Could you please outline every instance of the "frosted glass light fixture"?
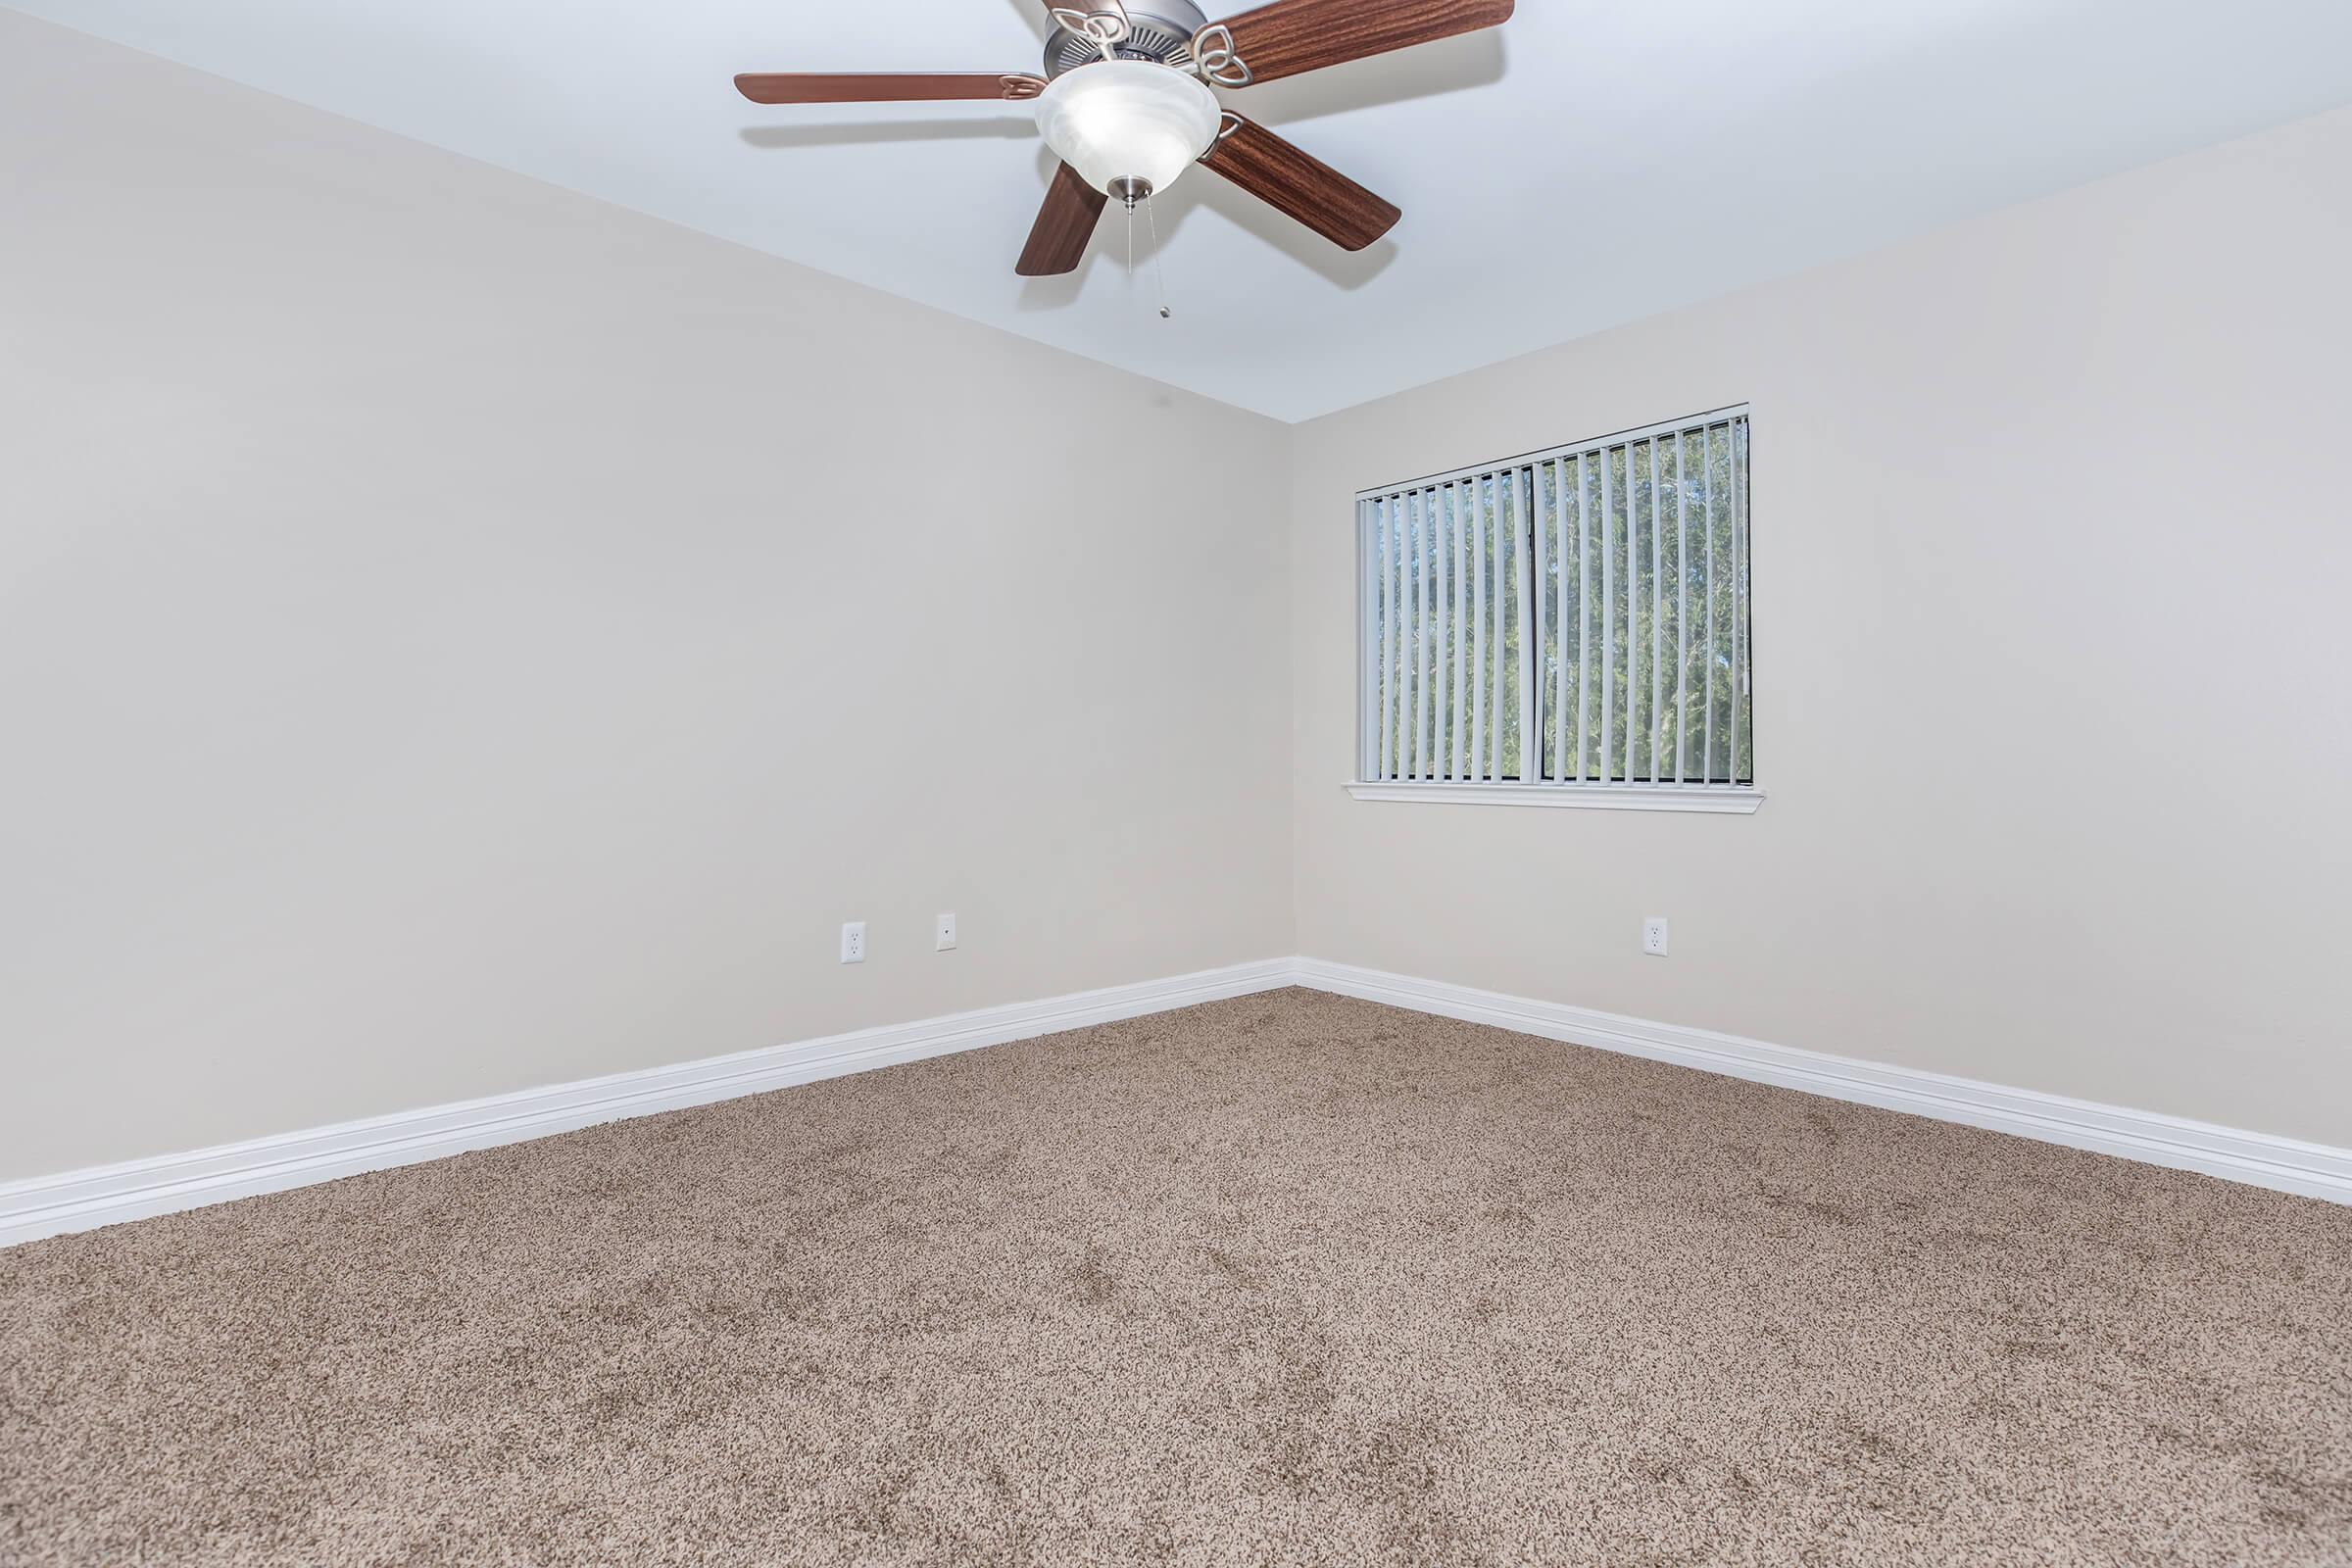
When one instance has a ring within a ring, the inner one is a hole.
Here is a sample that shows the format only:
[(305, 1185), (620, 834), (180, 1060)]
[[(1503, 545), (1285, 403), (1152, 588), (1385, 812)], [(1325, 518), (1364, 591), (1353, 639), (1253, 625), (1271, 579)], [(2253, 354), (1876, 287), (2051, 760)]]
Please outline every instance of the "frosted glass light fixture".
[(1145, 61), (1107, 60), (1073, 69), (1052, 79), (1035, 103), (1036, 120), (1045, 141), (1093, 187), (1131, 203), (1167, 187), (1211, 145), (1222, 114), (1215, 96), (1198, 78), (1173, 69)]

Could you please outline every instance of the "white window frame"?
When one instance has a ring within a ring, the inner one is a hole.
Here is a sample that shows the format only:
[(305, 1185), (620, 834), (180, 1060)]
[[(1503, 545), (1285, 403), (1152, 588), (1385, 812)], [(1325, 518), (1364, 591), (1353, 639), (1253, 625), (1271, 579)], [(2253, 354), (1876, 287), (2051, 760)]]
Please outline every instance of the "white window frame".
[[(1518, 616), (1522, 628), (1540, 625), (1547, 606), (1530, 606), (1528, 576), (1543, 573), (1544, 527), (1528, 517), (1535, 506), (1536, 472), (1545, 466), (1619, 448), (1648, 442), (1654, 460), (1658, 439), (1717, 424), (1745, 421), (1750, 449), (1745, 465), (1734, 453), (1730, 525), (1736, 586), (1733, 598), (1737, 620), (1732, 639), (1735, 677), (1747, 693), (1752, 729), (1753, 570), (1749, 541), (1753, 421), (1748, 405), (1739, 404), (1508, 458), (1361, 490), (1355, 499), (1358, 739), (1355, 775), (1345, 787), (1356, 800), (1746, 814), (1756, 812), (1765, 798), (1758, 776), (1740, 783), (1690, 781), (1601, 781), (1561, 778), (1528, 779), (1383, 777), (1384, 771), (1394, 771), (1393, 759), (1382, 758), (1381, 700), (1373, 672), (1383, 665), (1382, 623), (1377, 609), (1384, 584), (1374, 574), (1390, 565), (1377, 556), (1375, 541), (1382, 514), (1375, 510), (1403, 496), (1436, 495), (1444, 487), (1467, 483), (1481, 487), (1507, 479), (1512, 486), (1513, 546), (1519, 570)], [(1516, 678), (1522, 738), (1534, 729), (1543, 636), (1523, 630)], [(1447, 772), (1488, 772), (1474, 758), (1467, 770), (1442, 756)], [(1473, 490), (1472, 494), (1493, 497), (1497, 517), (1504, 499), (1496, 488)], [(1652, 515), (1651, 548), (1657, 548), (1661, 518)], [(1505, 696), (1499, 678), (1494, 684), (1494, 705), (1498, 710)], [(1484, 650), (1486, 622), (1482, 609), (1477, 645)], [(1677, 649), (1676, 670), (1687, 668), (1687, 654)], [(1495, 649), (1495, 673), (1501, 675), (1500, 648)], [(1485, 572), (1475, 585), (1483, 602)], [(1430, 612), (1443, 619), (1443, 605), (1433, 605)], [(1460, 753), (1458, 735), (1446, 750)], [(1685, 624), (1678, 616), (1678, 640)]]

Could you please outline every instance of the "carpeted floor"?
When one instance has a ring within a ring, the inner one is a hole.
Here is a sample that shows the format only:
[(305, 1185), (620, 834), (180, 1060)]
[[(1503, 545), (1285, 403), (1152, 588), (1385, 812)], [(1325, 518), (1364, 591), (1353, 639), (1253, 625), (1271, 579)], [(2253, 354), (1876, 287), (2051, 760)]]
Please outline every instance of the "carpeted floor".
[(0, 1562), (107, 1564), (1825, 1563), (2352, 1563), (2352, 1210), (1294, 990), (1251, 997), (0, 1251)]

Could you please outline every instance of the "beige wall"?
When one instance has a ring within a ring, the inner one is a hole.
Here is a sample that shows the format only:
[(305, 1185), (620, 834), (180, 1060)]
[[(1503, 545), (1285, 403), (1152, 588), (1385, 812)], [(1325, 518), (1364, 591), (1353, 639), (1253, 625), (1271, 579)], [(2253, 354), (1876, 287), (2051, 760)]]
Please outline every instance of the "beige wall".
[[(0, 20), (0, 1180), (1290, 952), (1287, 633), (1281, 503), (1289, 433), (1272, 421), (1, 11)], [(1185, 484), (1114, 485), (1080, 461), (1077, 437), (1093, 428), (1220, 457), (1217, 505)], [(871, 921), (871, 961), (835, 962), (838, 922)], [(960, 914), (960, 951), (931, 952), (931, 915)]]
[[(2277, 1133), (2352, 1145), (2352, 1025), (2345, 1014), (2352, 766), (2352, 113), (2339, 113), (2072, 192), (1873, 255), (1332, 416), (1298, 428), (1293, 564), (1298, 943), (1309, 955)], [(1353, 762), (1353, 490), (1745, 400), (1752, 403), (1758, 771), (1771, 797), (1753, 818), (1357, 803), (1341, 790)], [(1638, 956), (1639, 921), (1671, 916), (1672, 956)]]
[[(2352, 1061), (2339, 1001), (2352, 705), (2345, 698), (2352, 114), (2319, 120), (1292, 429), (765, 258), (1, 12), (0, 20), (0, 1180), (1291, 951), (2349, 1145)], [(1353, 489), (1743, 399), (1754, 405), (1760, 814), (1730, 818), (1352, 803)], [(1221, 454), (1215, 505), (1185, 485), (1111, 486), (1071, 459), (1068, 432), (1095, 426)], [(837, 922), (870, 920), (873, 959), (835, 963)], [(1670, 959), (1635, 956), (1641, 915), (1674, 918)], [(959, 913), (962, 950), (933, 955), (929, 918)]]

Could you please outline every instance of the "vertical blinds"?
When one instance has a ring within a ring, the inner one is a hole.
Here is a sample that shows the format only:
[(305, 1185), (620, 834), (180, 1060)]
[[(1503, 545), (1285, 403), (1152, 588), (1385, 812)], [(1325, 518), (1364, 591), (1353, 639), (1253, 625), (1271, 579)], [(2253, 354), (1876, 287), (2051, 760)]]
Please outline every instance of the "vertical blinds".
[(1362, 778), (1685, 789), (1753, 783), (1746, 410), (1734, 409), (1358, 495), (1363, 614)]

